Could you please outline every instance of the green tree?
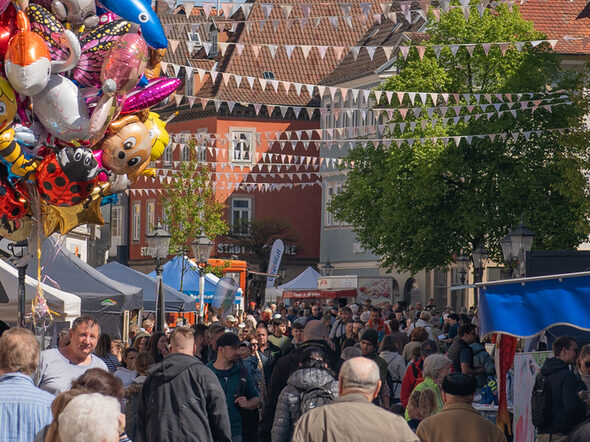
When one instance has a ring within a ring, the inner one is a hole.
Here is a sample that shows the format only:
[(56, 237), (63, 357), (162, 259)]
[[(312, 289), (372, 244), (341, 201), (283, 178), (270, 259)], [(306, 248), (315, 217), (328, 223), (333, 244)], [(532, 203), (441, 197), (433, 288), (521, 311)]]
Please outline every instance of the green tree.
[[(227, 233), (229, 229), (227, 223), (224, 219), (224, 205), (216, 200), (211, 182), (211, 167), (198, 162), (192, 154), (190, 160), (181, 162), (179, 169), (173, 172), (171, 181), (163, 185), (164, 191), (162, 201), (166, 217), (166, 224), (171, 235), (170, 252), (177, 255), (183, 255), (190, 251), (190, 243), (203, 233), (212, 240)], [(195, 146), (194, 140), (190, 140), (188, 144), (192, 151)], [(183, 268), (183, 276), (186, 269)]]
[[(589, 109), (588, 102), (581, 95), (585, 73), (565, 73), (559, 69), (559, 59), (546, 43), (533, 47), (528, 45), (520, 51), (513, 45), (508, 46), (503, 57), (499, 46), (493, 45), (486, 56), (481, 45), (475, 47), (471, 57), (464, 46), (453, 56), (451, 45), (475, 43), (525, 41), (543, 39), (531, 23), (522, 19), (516, 6), (511, 10), (503, 4), (480, 15), (473, 4), (469, 21), (465, 21), (460, 7), (441, 16), (440, 22), (429, 20), (427, 48), (422, 61), (413, 48), (405, 61), (400, 55), (396, 61), (399, 74), (386, 81), (378, 88), (385, 91), (407, 91), (459, 93), (463, 108), (452, 110), (455, 103), (433, 102), (431, 94), (424, 105), (418, 98), (413, 105), (406, 94), (402, 108), (447, 106), (445, 117), (422, 111), (417, 118), (411, 109), (404, 120), (397, 112), (391, 123), (405, 123), (403, 129), (397, 124), (388, 124), (385, 136), (405, 140), (398, 146), (396, 142), (387, 148), (371, 144), (357, 145), (347, 157), (351, 166), (343, 191), (334, 198), (330, 206), (337, 219), (350, 223), (363, 244), (380, 257), (384, 266), (414, 272), (448, 266), (457, 254), (484, 244), (496, 259), (501, 257), (499, 242), (523, 214), (529, 228), (535, 232), (534, 249), (572, 249), (586, 238), (590, 231), (589, 218), (588, 182), (583, 172), (588, 169), (588, 136), (583, 119)], [(525, 105), (497, 99), (496, 93), (541, 92), (537, 94), (516, 97), (527, 101), (545, 99), (534, 112)], [(466, 138), (457, 143), (447, 137), (507, 133), (507, 137), (493, 136)], [(487, 94), (503, 113), (496, 113), (483, 94)], [(549, 87), (554, 91), (560, 88), (575, 92), (546, 94)], [(465, 118), (470, 112), (484, 116)], [(380, 105), (387, 105), (383, 93)], [(544, 103), (554, 105), (549, 109), (543, 108)], [(481, 94), (478, 101), (475, 96), (462, 94)], [(569, 128), (562, 133), (554, 129)], [(488, 119), (486, 112), (495, 115)]]

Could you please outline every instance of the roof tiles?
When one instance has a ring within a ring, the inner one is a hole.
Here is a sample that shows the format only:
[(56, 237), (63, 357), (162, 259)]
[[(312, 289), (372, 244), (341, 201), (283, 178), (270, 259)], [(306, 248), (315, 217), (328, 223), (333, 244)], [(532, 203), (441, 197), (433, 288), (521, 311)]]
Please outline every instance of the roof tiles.
[(534, 22), (535, 29), (545, 34), (548, 39), (559, 39), (555, 49), (556, 52), (564, 55), (586, 55), (590, 54), (590, 46), (586, 46), (582, 40), (576, 40), (564, 41), (561, 37), (568, 36), (586, 38), (590, 38), (590, 5), (584, 0), (573, 0), (569, 1), (559, 0), (528, 0), (524, 5), (520, 6), (521, 15), (526, 19)]

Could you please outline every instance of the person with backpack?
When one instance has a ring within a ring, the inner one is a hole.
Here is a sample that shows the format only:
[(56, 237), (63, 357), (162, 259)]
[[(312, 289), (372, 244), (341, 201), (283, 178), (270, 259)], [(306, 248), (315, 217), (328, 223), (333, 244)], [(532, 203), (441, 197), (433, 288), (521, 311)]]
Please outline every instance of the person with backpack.
[(427, 340), (422, 342), (419, 348), (420, 354), (419, 358), (411, 361), (407, 368), (402, 382), (400, 400), (401, 404), (407, 408), (410, 395), (416, 386), (423, 381), (423, 367), (425, 358), (437, 352), (437, 347), (435, 341)]
[(379, 356), (386, 361), (388, 369), (387, 381), (390, 391), (390, 404), (399, 403), (401, 394), (401, 384), (407, 368), (403, 357), (397, 352), (396, 341), (392, 335), (386, 335), (381, 344)]
[(317, 347), (311, 347), (305, 351), (299, 364), (299, 369), (290, 375), (286, 387), (282, 390), (278, 400), (271, 434), (273, 442), (290, 442), (296, 421), (310, 409), (333, 402), (338, 396), (338, 382), (324, 360), (325, 356), (321, 349)]
[(355, 357), (344, 362), (339, 374), (339, 398), (332, 403), (312, 409), (306, 413), (298, 420), (293, 433), (293, 442), (357, 441), (420, 442), (402, 417), (371, 403), (379, 393), (381, 385), (379, 368), (375, 362), (363, 357)]
[(531, 411), (533, 424), (537, 429), (537, 442), (559, 442), (566, 441), (571, 430), (585, 419), (590, 406), (590, 399), (582, 400), (578, 391), (576, 377), (570, 366), (576, 363), (578, 352), (578, 346), (576, 340), (570, 336), (560, 336), (553, 344), (552, 348), (554, 356), (546, 360), (536, 378), (531, 399)]

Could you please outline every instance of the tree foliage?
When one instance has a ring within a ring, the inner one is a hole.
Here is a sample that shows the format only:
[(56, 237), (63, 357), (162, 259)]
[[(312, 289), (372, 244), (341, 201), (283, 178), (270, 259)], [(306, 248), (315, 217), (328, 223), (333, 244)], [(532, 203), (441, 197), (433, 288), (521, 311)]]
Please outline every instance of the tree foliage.
[(287, 221), (275, 218), (261, 218), (247, 223), (244, 223), (239, 226), (235, 226), (228, 236), (238, 245), (253, 253), (257, 259), (260, 271), (266, 272), (269, 263), (271, 247), (276, 239), (280, 239), (284, 242), (296, 242), (296, 237)]
[[(189, 250), (191, 241), (197, 237), (203, 232), (212, 240), (227, 233), (229, 229), (227, 223), (224, 219), (224, 205), (216, 200), (211, 183), (211, 172), (209, 167), (200, 163), (194, 157), (187, 161), (181, 162), (179, 169), (173, 172), (171, 182), (163, 184), (164, 192), (162, 201), (166, 215), (166, 222), (172, 236), (170, 244), (170, 250), (172, 254), (182, 254)], [(194, 147), (194, 141), (189, 143), (189, 147)]]
[[(504, 4), (493, 10), (487, 9), (481, 18), (474, 5), (468, 22), (459, 7), (441, 16), (440, 22), (430, 20), (427, 30), (429, 37), (423, 61), (412, 48), (406, 60), (398, 55), (397, 66), (399, 75), (391, 77), (380, 86), (381, 90), (471, 94), (482, 94), (479, 102), (472, 96), (459, 95), (464, 107), (455, 115), (452, 104), (434, 103), (429, 95), (426, 106), (417, 100), (413, 105), (408, 96), (399, 107), (411, 108), (404, 121), (397, 112), (391, 123), (405, 123), (403, 131), (398, 125), (387, 125), (386, 137), (412, 139), (399, 145), (395, 142), (388, 148), (371, 144), (356, 145), (347, 158), (354, 167), (349, 171), (343, 191), (335, 196), (330, 206), (336, 218), (351, 224), (361, 242), (380, 257), (384, 265), (414, 272), (447, 266), (458, 253), (471, 251), (481, 243), (498, 259), (501, 255), (499, 242), (523, 215), (528, 226), (535, 234), (533, 247), (539, 249), (571, 249), (587, 238), (590, 231), (588, 185), (584, 170), (588, 170), (588, 137), (583, 118), (589, 111), (588, 101), (580, 94), (586, 74), (560, 71), (558, 58), (546, 43), (533, 47), (527, 45), (520, 51), (513, 45), (508, 45), (504, 57), (494, 44), (486, 57), (481, 45), (476, 46), (471, 57), (464, 46), (453, 56), (449, 45), (441, 48), (437, 59), (434, 49), (438, 45), (539, 40), (544, 37), (522, 18), (516, 6), (511, 10)], [(544, 99), (534, 112), (528, 106), (497, 98), (497, 93), (539, 92), (534, 95), (524, 94), (518, 98), (527, 101)], [(411, 107), (448, 106), (446, 117), (423, 112), (416, 118)], [(477, 137), (457, 143), (433, 137), (445, 137), (508, 133), (507, 137)], [(481, 107), (488, 103), (483, 94), (490, 94), (493, 103), (500, 104), (501, 115), (493, 106)], [(471, 113), (484, 116), (458, 119)], [(553, 92), (563, 89), (569, 92), (546, 94), (549, 89)], [(387, 105), (382, 95), (382, 107)]]

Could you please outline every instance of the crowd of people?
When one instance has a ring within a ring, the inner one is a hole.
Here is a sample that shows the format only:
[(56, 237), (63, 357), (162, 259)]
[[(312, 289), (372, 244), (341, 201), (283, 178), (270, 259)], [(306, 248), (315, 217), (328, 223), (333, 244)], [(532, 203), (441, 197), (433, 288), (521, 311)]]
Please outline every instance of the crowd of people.
[[(486, 400), (486, 391), (495, 372), (493, 360), (477, 336), (477, 315), (475, 309), (452, 311), (448, 306), (439, 312), (433, 301), (407, 306), (401, 304), (372, 306), (370, 302), (337, 307), (330, 299), (324, 306), (317, 302), (295, 302), (292, 306), (272, 305), (259, 309), (253, 305), (239, 316), (211, 317), (209, 323), (177, 327), (167, 333), (154, 331), (151, 319), (130, 327), (130, 342), (113, 341), (94, 318), (85, 315), (74, 321), (69, 331), (59, 334), (56, 347), (40, 352), (36, 338), (28, 329), (12, 328), (0, 336), (0, 441), (107, 441), (206, 441), (261, 442), (371, 440), (441, 442), (460, 439), (487, 442), (506, 441), (503, 431), (476, 411), (471, 403)], [(555, 358), (549, 358), (544, 368), (553, 392), (551, 416), (538, 431), (551, 442), (573, 431), (590, 409), (590, 397), (579, 392), (586, 383), (590, 387), (590, 346), (580, 352), (579, 372), (569, 372), (568, 364), (577, 362), (576, 341), (566, 337), (554, 345)], [(571, 397), (565, 397), (564, 382)]]

